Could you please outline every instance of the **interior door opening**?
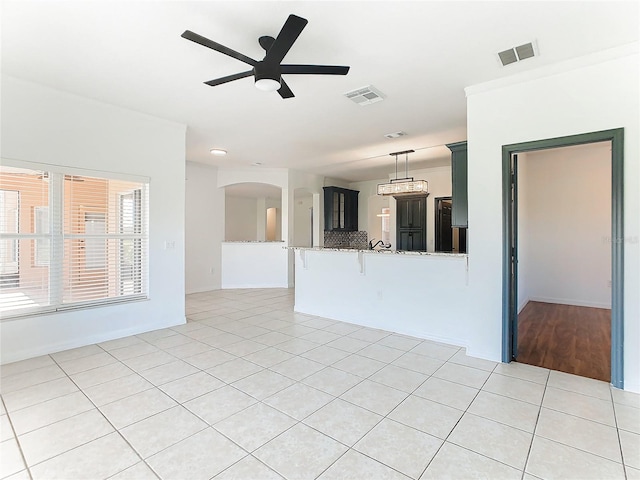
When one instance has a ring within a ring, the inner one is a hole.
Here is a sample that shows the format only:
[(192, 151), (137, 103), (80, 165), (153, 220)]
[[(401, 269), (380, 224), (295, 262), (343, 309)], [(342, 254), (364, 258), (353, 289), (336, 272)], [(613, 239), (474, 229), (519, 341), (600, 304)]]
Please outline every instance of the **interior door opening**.
[(466, 228), (452, 227), (452, 197), (438, 197), (434, 199), (436, 224), (435, 227), (435, 239), (434, 252), (466, 253)]
[(611, 366), (611, 249), (607, 240), (611, 230), (611, 152), (610, 141), (535, 151), (514, 155), (515, 193), (514, 216), (516, 284), (518, 317), (516, 361), (609, 382)]
[[(555, 347), (558, 361), (599, 366), (609, 373), (608, 379), (616, 387), (623, 389), (623, 242), (617, 239), (623, 239), (623, 129), (611, 130), (503, 146), (503, 362), (521, 361), (533, 351), (541, 359), (542, 343), (546, 340)], [(563, 164), (552, 150), (561, 147), (574, 147), (574, 165)], [(536, 158), (550, 157), (549, 164), (566, 168), (551, 175), (538, 165), (532, 170)], [(598, 167), (590, 166), (585, 152), (606, 149), (605, 166), (601, 156)], [(594, 174), (586, 189), (579, 187), (577, 179)], [(533, 340), (529, 347), (522, 342), (527, 333)], [(527, 315), (538, 316), (538, 321), (523, 322)], [(547, 271), (536, 271), (542, 264), (546, 264)], [(603, 381), (607, 379), (606, 371), (598, 374)], [(586, 338), (581, 343), (577, 341), (579, 334)], [(553, 364), (544, 367), (564, 370)], [(569, 373), (595, 377), (575, 371)], [(570, 200), (578, 190), (583, 193)], [(609, 359), (610, 367), (601, 358)], [(568, 278), (561, 279), (563, 271)]]

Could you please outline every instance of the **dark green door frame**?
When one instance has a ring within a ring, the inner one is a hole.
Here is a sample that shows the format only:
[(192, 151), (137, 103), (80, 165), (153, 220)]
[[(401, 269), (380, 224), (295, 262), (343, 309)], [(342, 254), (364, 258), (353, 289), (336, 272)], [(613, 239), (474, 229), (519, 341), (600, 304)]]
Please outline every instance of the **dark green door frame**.
[(618, 388), (623, 388), (624, 298), (624, 231), (623, 224), (624, 202), (623, 198), (624, 188), (624, 128), (608, 130), (502, 146), (503, 235), (503, 318), (502, 361), (507, 363), (513, 360), (516, 354), (517, 310), (517, 276), (512, 274), (512, 256), (517, 262), (517, 230), (514, 236), (514, 209), (512, 185), (512, 156), (519, 153), (562, 147), (608, 141), (611, 142), (612, 193), (611, 212), (612, 278), (611, 339), (611, 383)]

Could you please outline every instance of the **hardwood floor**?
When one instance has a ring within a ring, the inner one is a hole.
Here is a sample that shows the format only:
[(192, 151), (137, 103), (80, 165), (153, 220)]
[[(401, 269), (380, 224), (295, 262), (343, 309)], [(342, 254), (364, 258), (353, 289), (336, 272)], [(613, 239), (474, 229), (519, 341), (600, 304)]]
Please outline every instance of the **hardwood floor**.
[(606, 309), (537, 302), (529, 302), (518, 316), (518, 362), (534, 365), (609, 382), (611, 366), (611, 310)]

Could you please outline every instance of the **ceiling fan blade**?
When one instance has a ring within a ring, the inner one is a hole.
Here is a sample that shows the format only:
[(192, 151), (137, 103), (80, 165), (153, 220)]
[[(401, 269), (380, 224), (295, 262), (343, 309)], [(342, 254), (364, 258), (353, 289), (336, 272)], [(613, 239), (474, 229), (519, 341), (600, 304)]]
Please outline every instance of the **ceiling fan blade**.
[(289, 98), (293, 98), (295, 96), (289, 87), (283, 79), (280, 79), (281, 86), (278, 92), (283, 99)]
[(351, 67), (347, 66), (319, 65), (281, 65), (281, 74), (317, 74), (340, 75), (346, 75)]
[(275, 41), (269, 49), (264, 59), (265, 62), (270, 63), (279, 64), (290, 49), (308, 22), (306, 19), (290, 14)]
[(219, 85), (239, 79), (248, 77), (253, 75), (253, 70), (239, 73), (204, 82), (206, 85), (213, 86)]
[(248, 64), (254, 66), (259, 62), (238, 52), (218, 43), (204, 37), (191, 31), (187, 30), (180, 36), (186, 39), (224, 54)]

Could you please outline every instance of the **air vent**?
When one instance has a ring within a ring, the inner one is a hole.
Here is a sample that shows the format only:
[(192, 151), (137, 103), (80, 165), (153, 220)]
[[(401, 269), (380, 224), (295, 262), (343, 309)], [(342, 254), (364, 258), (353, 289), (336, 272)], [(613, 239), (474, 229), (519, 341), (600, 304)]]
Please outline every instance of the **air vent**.
[(403, 131), (398, 131), (400, 132), (397, 132), (386, 134), (384, 136), (389, 139), (394, 139), (402, 136), (406, 136), (407, 134), (407, 133)]
[(522, 45), (515, 48), (517, 55), (519, 60), (522, 60), (533, 57), (535, 54), (534, 50), (533, 45), (532, 43), (528, 43), (523, 45)]
[(501, 62), (503, 66), (505, 66), (518, 61), (515, 50), (512, 48), (513, 49), (506, 50), (498, 53)]
[(378, 90), (373, 86), (369, 85), (346, 93), (344, 95), (355, 103), (363, 106), (378, 102), (384, 100), (384, 95)]
[(530, 42), (525, 44), (502, 51), (498, 53), (498, 56), (502, 65), (504, 66), (521, 61), (528, 58), (531, 58), (537, 55), (537, 50), (534, 42)]

